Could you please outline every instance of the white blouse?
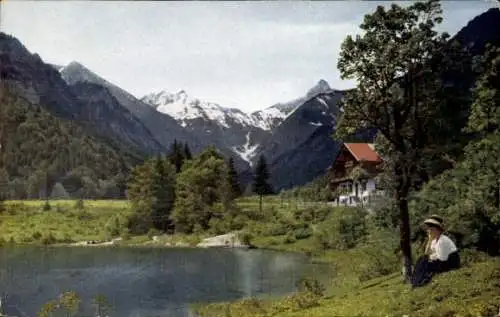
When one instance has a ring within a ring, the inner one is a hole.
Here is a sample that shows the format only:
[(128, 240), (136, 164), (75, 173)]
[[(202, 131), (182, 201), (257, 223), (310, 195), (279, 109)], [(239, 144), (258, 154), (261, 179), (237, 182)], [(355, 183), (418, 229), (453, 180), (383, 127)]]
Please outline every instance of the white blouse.
[(450, 238), (443, 234), (441, 234), (438, 238), (431, 241), (430, 247), (430, 251), (429, 260), (435, 260), (446, 261), (451, 253), (452, 253), (458, 250), (454, 242)]

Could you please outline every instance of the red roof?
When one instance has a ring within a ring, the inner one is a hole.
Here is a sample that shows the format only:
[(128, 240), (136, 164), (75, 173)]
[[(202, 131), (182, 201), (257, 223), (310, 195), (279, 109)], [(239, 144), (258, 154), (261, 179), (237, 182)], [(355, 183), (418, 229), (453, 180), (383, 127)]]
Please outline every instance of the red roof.
[(382, 161), (380, 157), (374, 149), (374, 148), (373, 144), (365, 143), (344, 143), (344, 145), (355, 158), (358, 162), (360, 161), (375, 162), (380, 162)]

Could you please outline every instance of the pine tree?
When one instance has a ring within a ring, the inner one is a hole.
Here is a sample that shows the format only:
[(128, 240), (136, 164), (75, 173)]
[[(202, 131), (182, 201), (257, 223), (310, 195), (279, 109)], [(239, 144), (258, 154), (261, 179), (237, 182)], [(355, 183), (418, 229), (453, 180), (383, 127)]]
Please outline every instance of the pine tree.
[(157, 229), (167, 231), (170, 227), (170, 216), (175, 198), (174, 194), (175, 182), (175, 168), (167, 159), (159, 157), (147, 161), (142, 165), (135, 168), (132, 173), (128, 189), (128, 196), (136, 213), (135, 218), (136, 224), (130, 225), (136, 228), (135, 232), (143, 232), (153, 226)]
[(154, 202), (151, 210), (152, 214), (153, 224), (155, 228), (164, 231), (166, 231), (171, 228), (171, 224), (170, 215), (173, 208), (175, 197), (175, 179), (174, 166), (166, 159), (160, 157), (155, 160), (153, 176), (153, 189), (152, 194), (154, 198)]
[(256, 166), (254, 174), (253, 192), (259, 195), (259, 208), (262, 213), (262, 197), (265, 195), (274, 194), (271, 185), (267, 182), (270, 176), (265, 158), (263, 155), (261, 155)]
[(189, 147), (187, 141), (184, 145), (184, 152), (183, 152), (185, 160), (191, 160), (192, 158), (192, 154)]
[(181, 143), (177, 142), (175, 139), (170, 148), (169, 156), (168, 156), (170, 163), (174, 165), (176, 169), (176, 173), (180, 173), (185, 158), (184, 153), (184, 149)]
[(231, 188), (231, 198), (234, 199), (238, 198), (242, 195), (242, 191), (240, 186), (237, 172), (234, 166), (234, 160), (231, 156), (228, 161), (228, 177)]

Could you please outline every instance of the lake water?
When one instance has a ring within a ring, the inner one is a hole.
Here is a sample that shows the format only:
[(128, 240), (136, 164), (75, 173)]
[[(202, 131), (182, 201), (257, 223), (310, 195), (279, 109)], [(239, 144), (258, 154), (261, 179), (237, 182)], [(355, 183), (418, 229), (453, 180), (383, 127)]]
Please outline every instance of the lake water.
[[(295, 282), (305, 274), (325, 275), (329, 269), (324, 266), (312, 264), (305, 257), (295, 254), (258, 250), (226, 249), (187, 249), (71, 247), (50, 248), (36, 247), (14, 247), (12, 248), (0, 248), (0, 294), (7, 294), (7, 305), (4, 309), (7, 314), (15, 314), (23, 316), (35, 316), (41, 306), (64, 291), (73, 290), (86, 302), (90, 302), (95, 295), (102, 294), (109, 300), (113, 307), (112, 317), (144, 317), (163, 316), (180, 317), (191, 316), (189, 309), (190, 303), (232, 300), (244, 297), (266, 295), (282, 295), (295, 290)], [(91, 312), (93, 308), (86, 304), (84, 308), (86, 313)]]

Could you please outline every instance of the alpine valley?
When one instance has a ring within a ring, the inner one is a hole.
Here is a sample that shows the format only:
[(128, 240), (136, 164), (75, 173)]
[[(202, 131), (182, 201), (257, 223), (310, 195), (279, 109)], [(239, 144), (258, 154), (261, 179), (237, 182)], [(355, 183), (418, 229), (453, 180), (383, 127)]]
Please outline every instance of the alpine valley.
[(151, 93), (141, 98), (136, 97), (77, 62), (72, 62), (64, 66), (45, 63), (38, 54), (32, 54), (16, 37), (0, 33), (0, 47), (2, 84), (7, 86), (10, 93), (22, 97), (31, 104), (39, 105), (57, 118), (74, 121), (85, 128), (86, 132), (98, 138), (103, 138), (112, 145), (137, 156), (167, 152), (174, 140), (188, 144), (192, 152), (196, 154), (209, 145), (214, 145), (226, 158), (233, 157), (242, 184), (248, 184), (251, 179), (253, 165), (262, 154), (267, 160), (271, 176), (270, 180), (275, 190), (303, 184), (311, 180), (325, 171), (331, 163), (331, 159), (338, 149), (338, 145), (331, 137), (339, 110), (338, 104), (344, 92), (331, 88), (326, 81), (320, 79), (316, 85), (294, 100), (276, 104), (252, 113), (245, 113), (238, 109), (226, 107), (189, 96), (186, 91), (172, 92), (166, 90)]
[[(252, 169), (261, 155), (265, 157), (269, 168), (271, 184), (276, 191), (304, 184), (323, 174), (330, 165), (340, 146), (332, 137), (336, 124), (344, 91), (332, 89), (326, 81), (319, 79), (315, 85), (293, 100), (273, 105), (262, 105), (262, 110), (251, 113), (198, 99), (184, 91), (154, 91), (144, 96), (134, 96), (77, 62), (72, 62), (67, 65), (46, 64), (38, 54), (33, 54), (15, 37), (0, 32), (0, 68), (2, 113), (9, 123), (0, 125), (0, 157), (7, 168), (7, 180), (14, 189), (17, 181), (27, 181), (42, 164), (51, 177), (43, 182), (51, 189), (55, 183), (71, 183), (71, 174), (80, 167), (79, 174), (93, 180), (96, 185), (102, 180), (114, 179), (116, 185), (123, 183), (123, 176), (130, 167), (148, 156), (168, 152), (174, 140), (187, 144), (194, 154), (213, 144), (225, 158), (232, 157), (240, 177), (240, 183), (246, 186), (251, 182)], [(497, 29), (484, 26), (498, 25), (499, 9), (491, 9), (472, 20), (454, 36), (463, 46), (471, 46), (473, 50), (483, 50), (486, 42), (498, 41)], [(456, 76), (450, 78), (455, 84), (463, 84), (465, 89), (470, 89), (470, 76)], [(54, 151), (37, 151), (33, 149), (49, 138), (50, 144), (43, 145)], [(363, 134), (364, 141), (371, 141), (373, 133)], [(96, 163), (91, 169), (84, 160)], [(32, 187), (40, 186), (39, 182), (33, 181)], [(105, 157), (107, 167), (102, 166)], [(53, 155), (59, 151), (59, 158)], [(8, 103), (12, 108), (3, 106)]]

